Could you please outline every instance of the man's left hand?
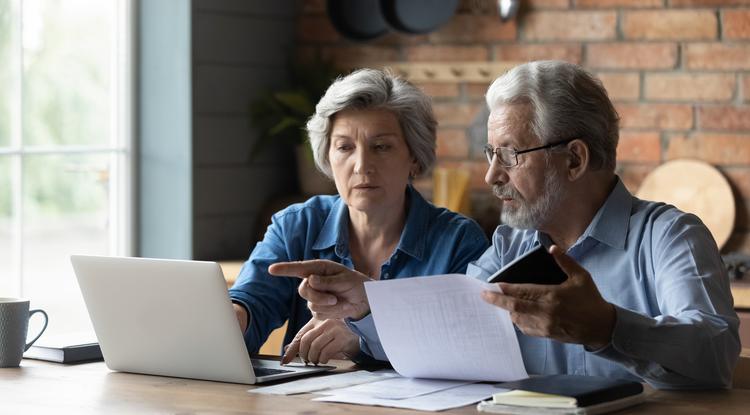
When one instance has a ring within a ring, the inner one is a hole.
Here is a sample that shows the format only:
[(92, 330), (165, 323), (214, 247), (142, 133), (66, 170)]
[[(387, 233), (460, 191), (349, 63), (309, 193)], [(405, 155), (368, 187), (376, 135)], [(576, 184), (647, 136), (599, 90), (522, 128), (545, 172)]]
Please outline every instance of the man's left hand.
[(616, 317), (615, 307), (603, 299), (589, 273), (571, 258), (561, 251), (559, 247), (553, 245), (550, 252), (568, 277), (566, 281), (558, 285), (520, 284), (498, 283), (501, 293), (485, 291), (481, 294), (484, 300), (508, 311), (514, 324), (526, 335), (551, 338), (561, 342), (582, 344), (593, 349), (598, 349), (610, 343)]

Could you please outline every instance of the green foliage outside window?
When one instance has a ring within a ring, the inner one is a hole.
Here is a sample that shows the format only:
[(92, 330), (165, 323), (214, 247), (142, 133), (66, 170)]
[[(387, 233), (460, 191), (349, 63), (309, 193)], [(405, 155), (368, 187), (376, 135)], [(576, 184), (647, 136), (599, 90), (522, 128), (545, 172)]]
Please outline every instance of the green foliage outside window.
[[(109, 22), (109, 5), (105, 2), (86, 0), (48, 0), (24, 3), (24, 14), (22, 86), (22, 139), (24, 148), (68, 146), (109, 146), (111, 80), (109, 64), (111, 47)], [(26, 155), (24, 159), (23, 177), (25, 210), (49, 214), (95, 211), (105, 208), (108, 166), (105, 156)], [(20, 61), (16, 51), (17, 41), (10, 0), (0, 0), (0, 85), (17, 85), (19, 81), (15, 75)], [(0, 147), (10, 145), (10, 140), (13, 105), (18, 105), (14, 93), (15, 88), (1, 87), (0, 92)], [(0, 217), (9, 216), (12, 205), (9, 179), (8, 156), (0, 155), (0, 159), (7, 159), (0, 167)]]

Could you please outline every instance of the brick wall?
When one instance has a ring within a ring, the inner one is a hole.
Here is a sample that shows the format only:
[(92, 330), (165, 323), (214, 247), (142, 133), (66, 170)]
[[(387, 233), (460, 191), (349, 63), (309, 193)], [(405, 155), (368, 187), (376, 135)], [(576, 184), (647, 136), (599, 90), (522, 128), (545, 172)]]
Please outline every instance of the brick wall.
[[(301, 57), (317, 56), (362, 66), (387, 61), (422, 62), (481, 61), (524, 61), (542, 59), (561, 59), (583, 65), (601, 78), (622, 117), (620, 144), (618, 150), (618, 172), (631, 191), (636, 191), (644, 177), (663, 161), (685, 157), (701, 159), (717, 166), (729, 180), (734, 190), (737, 207), (735, 231), (723, 252), (740, 250), (750, 254), (750, 60), (750, 0), (522, 0), (522, 8), (514, 21), (501, 23), (490, 2), (464, 0), (451, 21), (433, 33), (417, 36), (392, 33), (368, 43), (351, 42), (339, 35), (328, 21), (324, 0), (301, 1), (297, 29), (297, 54)], [(473, 215), (486, 226), (496, 221), (496, 202), (490, 198), (483, 177), (487, 167), (478, 145), (468, 136), (469, 126), (483, 110), (483, 95), (488, 85), (472, 83), (420, 83), (421, 87), (433, 97), (439, 123), (438, 142), (438, 165), (467, 168), (472, 172)], [(420, 189), (429, 194), (430, 182), (419, 182)]]

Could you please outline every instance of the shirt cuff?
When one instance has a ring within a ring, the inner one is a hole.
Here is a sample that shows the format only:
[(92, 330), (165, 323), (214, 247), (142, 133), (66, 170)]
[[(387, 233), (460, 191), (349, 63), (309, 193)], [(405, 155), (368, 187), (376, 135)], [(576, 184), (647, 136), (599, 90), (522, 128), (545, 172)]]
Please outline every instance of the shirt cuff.
[(240, 305), (245, 311), (247, 315), (247, 323), (246, 328), (244, 333), (243, 331), (243, 335), (245, 334), (251, 325), (251, 315), (248, 304), (241, 300), (232, 298), (231, 301), (234, 304)]
[(617, 355), (624, 355), (633, 358), (638, 358), (637, 342), (635, 339), (644, 327), (651, 325), (652, 319), (635, 312), (626, 309), (616, 305), (614, 305), (616, 313), (616, 321), (612, 332), (612, 336), (609, 344), (597, 350), (589, 350), (593, 353), (605, 357), (614, 357)]
[(360, 337), (360, 347), (361, 351), (378, 360), (384, 361), (388, 360), (380, 342), (375, 326), (372, 314), (369, 314), (362, 319), (355, 321), (348, 318), (344, 320), (347, 326), (356, 334)]

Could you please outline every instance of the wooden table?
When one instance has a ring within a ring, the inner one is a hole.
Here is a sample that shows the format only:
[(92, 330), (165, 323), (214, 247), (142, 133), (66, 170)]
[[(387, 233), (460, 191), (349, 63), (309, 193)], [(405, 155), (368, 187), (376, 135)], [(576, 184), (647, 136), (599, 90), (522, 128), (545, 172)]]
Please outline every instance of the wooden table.
[[(273, 396), (247, 393), (249, 386), (245, 385), (110, 372), (102, 362), (69, 366), (26, 359), (22, 361), (20, 368), (0, 369), (0, 412), (4, 414), (60, 413), (93, 414), (188, 413), (307, 414), (341, 414), (345, 413), (364, 414), (426, 414), (422, 412), (343, 404), (311, 402), (313, 395)], [(622, 414), (747, 414), (750, 407), (750, 389), (735, 389), (726, 391), (684, 392), (651, 391), (646, 403), (617, 413)], [(451, 414), (477, 414), (474, 405), (445, 412)], [(340, 367), (345, 368), (347, 364), (341, 362)]]

